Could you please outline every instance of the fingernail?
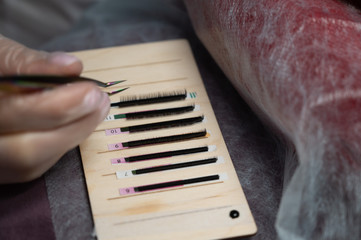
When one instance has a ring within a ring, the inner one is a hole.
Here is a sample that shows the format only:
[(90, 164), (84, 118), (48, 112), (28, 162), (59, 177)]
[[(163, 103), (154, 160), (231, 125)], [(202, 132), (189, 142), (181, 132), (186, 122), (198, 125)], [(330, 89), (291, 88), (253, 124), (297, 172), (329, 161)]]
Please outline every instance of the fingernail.
[(68, 54), (63, 52), (53, 52), (55, 53), (50, 53), (49, 57), (49, 61), (52, 63), (59, 64), (59, 65), (68, 66), (76, 62), (80, 61), (79, 59), (74, 56)]
[(104, 121), (104, 120), (109, 112), (110, 106), (110, 100), (108, 94), (104, 93), (103, 92), (102, 101), (101, 108), (102, 108), (101, 110), (99, 122)]
[(103, 94), (103, 92), (97, 89), (93, 89), (85, 96), (83, 101), (82, 108), (81, 107), (82, 112), (86, 114), (91, 112), (98, 108), (100, 103), (102, 102)]

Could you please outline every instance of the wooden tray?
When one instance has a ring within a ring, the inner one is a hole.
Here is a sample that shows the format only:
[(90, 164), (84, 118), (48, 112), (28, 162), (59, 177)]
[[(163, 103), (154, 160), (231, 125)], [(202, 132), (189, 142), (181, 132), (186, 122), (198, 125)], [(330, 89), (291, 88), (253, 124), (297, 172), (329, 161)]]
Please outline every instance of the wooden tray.
[[(145, 98), (155, 96), (185, 94), (185, 99), (167, 102), (124, 107), (113, 107), (107, 118), (80, 146), (87, 186), (97, 235), (99, 240), (118, 239), (216, 239), (256, 234), (257, 229), (222, 136), (187, 40), (168, 41), (92, 50), (73, 53), (82, 59), (85, 67), (83, 76), (97, 79), (105, 82), (126, 79), (124, 83), (112, 87), (106, 91), (127, 87), (130, 88), (111, 97), (112, 103), (134, 98)], [(137, 125), (189, 118), (203, 116), (203, 121), (185, 126), (179, 126), (133, 133), (118, 133), (120, 128)], [(181, 113), (134, 120), (113, 118), (120, 114), (153, 110), (183, 107), (194, 106), (194, 110)], [(122, 144), (138, 140), (150, 139), (171, 136), (189, 134), (206, 131), (205, 136), (156, 144), (120, 149)], [(161, 153), (202, 147), (208, 147), (207, 151), (170, 157), (164, 157), (128, 163), (124, 162), (128, 157), (153, 153)], [(216, 162), (194, 166), (134, 175), (131, 170), (203, 160), (217, 158)], [(151, 185), (165, 182), (155, 190), (135, 191), (141, 189), (135, 187)], [(179, 180), (178, 185), (172, 186), (174, 182)]]

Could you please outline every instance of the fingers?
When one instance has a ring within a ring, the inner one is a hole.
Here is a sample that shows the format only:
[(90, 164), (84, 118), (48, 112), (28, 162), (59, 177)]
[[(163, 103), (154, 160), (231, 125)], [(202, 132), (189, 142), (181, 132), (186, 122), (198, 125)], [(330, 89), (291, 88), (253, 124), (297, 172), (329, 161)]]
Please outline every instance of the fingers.
[[(95, 128), (100, 121), (104, 120), (109, 109), (110, 105), (108, 96), (92, 83), (75, 83), (36, 93), (20, 95), (11, 95), (0, 92), (0, 183), (29, 181), (41, 175), (55, 163), (63, 154), (83, 141)], [(82, 62), (77, 58), (62, 52), (49, 53), (33, 50), (0, 35), (0, 75), (79, 75), (82, 70)]]
[[(24, 131), (31, 131), (44, 130), (58, 127), (72, 122), (96, 110), (104, 99), (109, 97), (98, 88), (98, 87), (91, 83), (81, 82), (83, 83), (76, 83), (63, 86), (50, 90), (28, 94), (4, 95), (0, 96), (0, 127), (0, 133), (6, 133)], [(106, 109), (110, 108), (107, 105)]]
[(76, 146), (83, 141), (106, 116), (109, 110), (110, 103), (108, 97), (100, 98), (98, 107), (94, 111), (71, 123), (52, 130), (14, 134), (4, 135), (0, 138), (0, 150), (1, 154), (0, 169), (0, 183), (21, 182), (28, 181), (36, 178), (40, 176), (60, 159), (63, 154)]
[(80, 60), (75, 57), (65, 53), (61, 52), (49, 53), (30, 49), (18, 43), (0, 35), (0, 75), (11, 75), (30, 74), (34, 75), (38, 74), (47, 75), (79, 75), (82, 70), (82, 64)]

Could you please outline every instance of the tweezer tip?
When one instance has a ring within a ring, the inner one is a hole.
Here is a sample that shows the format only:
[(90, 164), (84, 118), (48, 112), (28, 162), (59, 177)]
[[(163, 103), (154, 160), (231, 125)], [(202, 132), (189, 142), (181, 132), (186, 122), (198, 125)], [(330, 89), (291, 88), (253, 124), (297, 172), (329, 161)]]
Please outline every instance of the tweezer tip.
[(123, 82), (127, 80), (117, 80), (119, 81), (114, 81), (105, 83), (107, 87), (110, 86), (112, 86)]
[(109, 96), (111, 96), (117, 93), (124, 91), (130, 87), (125, 87), (127, 88), (120, 89), (115, 91), (109, 92), (108, 93)]

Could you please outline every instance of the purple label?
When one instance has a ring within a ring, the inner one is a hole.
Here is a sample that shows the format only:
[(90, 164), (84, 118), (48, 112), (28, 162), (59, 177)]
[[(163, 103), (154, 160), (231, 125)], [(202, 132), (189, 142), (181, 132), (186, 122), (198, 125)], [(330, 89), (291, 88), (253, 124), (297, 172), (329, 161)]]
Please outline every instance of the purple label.
[(114, 129), (109, 129), (105, 130), (105, 132), (106, 136), (117, 135), (121, 133), (122, 133), (120, 128), (112, 128)]
[(113, 144), (108, 144), (108, 150), (118, 150), (127, 148), (128, 147), (123, 147), (122, 143), (117, 143)]
[(116, 159), (111, 159), (111, 164), (113, 165), (117, 164), (126, 163), (125, 159), (123, 158), (114, 158)]
[(123, 188), (119, 189), (120, 196), (121, 195), (127, 195), (134, 194), (136, 193), (134, 187), (130, 187), (128, 188)]

